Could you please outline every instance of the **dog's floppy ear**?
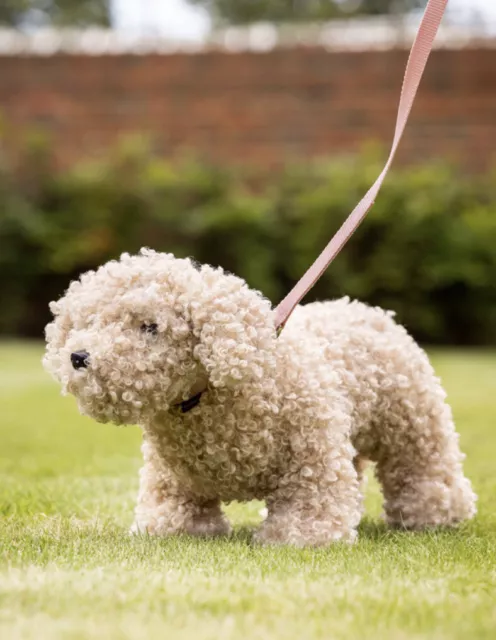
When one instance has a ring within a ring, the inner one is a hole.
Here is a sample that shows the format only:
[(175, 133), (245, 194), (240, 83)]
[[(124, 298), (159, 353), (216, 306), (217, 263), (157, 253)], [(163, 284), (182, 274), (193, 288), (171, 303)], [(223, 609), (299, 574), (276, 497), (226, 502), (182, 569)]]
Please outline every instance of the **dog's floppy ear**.
[(191, 316), (194, 332), (198, 340), (195, 350), (195, 356), (206, 369), (210, 381), (215, 387), (227, 386), (231, 387), (244, 383), (262, 379), (268, 370), (274, 366), (274, 356), (276, 337), (273, 315), (270, 302), (257, 292), (250, 289), (242, 279), (232, 275), (227, 275), (220, 269), (215, 269), (209, 266), (203, 266), (200, 271), (201, 279), (201, 287), (195, 299), (191, 303)]

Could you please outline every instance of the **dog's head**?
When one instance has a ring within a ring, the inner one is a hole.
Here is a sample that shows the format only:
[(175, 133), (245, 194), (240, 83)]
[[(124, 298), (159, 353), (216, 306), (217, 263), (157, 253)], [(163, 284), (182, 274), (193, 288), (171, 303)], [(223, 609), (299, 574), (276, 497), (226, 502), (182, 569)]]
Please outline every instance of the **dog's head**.
[(111, 421), (120, 424), (140, 423), (184, 400), (209, 383), (216, 387), (241, 385), (256, 382), (273, 363), (276, 336), (270, 303), (240, 279), (208, 266), (196, 267), (189, 259), (176, 259), (172, 255), (143, 250), (138, 256), (123, 255), (119, 261), (112, 261), (72, 282), (66, 294), (50, 306), (55, 320), (46, 327), (47, 348), (43, 364), (62, 384), (63, 391), (72, 393), (77, 399), (81, 412), (103, 422)]

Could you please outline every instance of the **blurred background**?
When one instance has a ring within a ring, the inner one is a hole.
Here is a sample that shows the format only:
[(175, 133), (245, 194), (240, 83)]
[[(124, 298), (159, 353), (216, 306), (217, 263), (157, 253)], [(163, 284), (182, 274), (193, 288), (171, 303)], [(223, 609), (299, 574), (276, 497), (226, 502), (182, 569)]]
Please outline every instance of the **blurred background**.
[[(419, 0), (1, 0), (0, 11), (0, 336), (40, 338), (49, 319), (48, 302), (62, 294), (71, 279), (113, 257), (147, 246), (218, 265), (238, 274), (277, 303), (309, 266), (381, 170), (390, 146), (405, 63), (425, 2)], [(349, 295), (393, 310), (416, 338), (428, 344), (496, 345), (496, 5), (493, 0), (451, 0), (394, 167), (366, 221), (306, 300)]]

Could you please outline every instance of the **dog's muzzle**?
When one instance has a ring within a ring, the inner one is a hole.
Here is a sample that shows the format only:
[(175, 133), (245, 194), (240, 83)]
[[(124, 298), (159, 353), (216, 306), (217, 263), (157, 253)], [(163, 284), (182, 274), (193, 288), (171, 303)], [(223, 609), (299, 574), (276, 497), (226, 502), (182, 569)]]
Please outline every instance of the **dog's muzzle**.
[(78, 370), (82, 368), (87, 368), (89, 363), (89, 354), (85, 351), (72, 352), (70, 357), (72, 365), (74, 369)]

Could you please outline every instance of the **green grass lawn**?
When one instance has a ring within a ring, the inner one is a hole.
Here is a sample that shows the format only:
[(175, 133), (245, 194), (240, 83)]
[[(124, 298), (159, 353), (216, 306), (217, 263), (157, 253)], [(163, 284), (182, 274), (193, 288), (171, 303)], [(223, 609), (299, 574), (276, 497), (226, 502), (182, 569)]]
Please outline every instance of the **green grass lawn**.
[(137, 429), (99, 425), (79, 416), (73, 398), (60, 398), (58, 388), (40, 368), (41, 345), (0, 344), (0, 635), (1, 639), (158, 638), (195, 640), (284, 638), (288, 640), (409, 638), (464, 639), (496, 638), (496, 352), (436, 352), (432, 358), (447, 388), (468, 458), (466, 468), (480, 497), (478, 518), (459, 530), (413, 534), (387, 531), (380, 523), (380, 497), (376, 486), (371, 481), (367, 501), (369, 514), (361, 526), (359, 543), (351, 547), (337, 545), (327, 549), (258, 548), (250, 544), (250, 528), (259, 521), (260, 504), (232, 505), (227, 508), (236, 532), (230, 540), (206, 541), (187, 538), (161, 539), (133, 538), (127, 535), (136, 493), (140, 435)]

